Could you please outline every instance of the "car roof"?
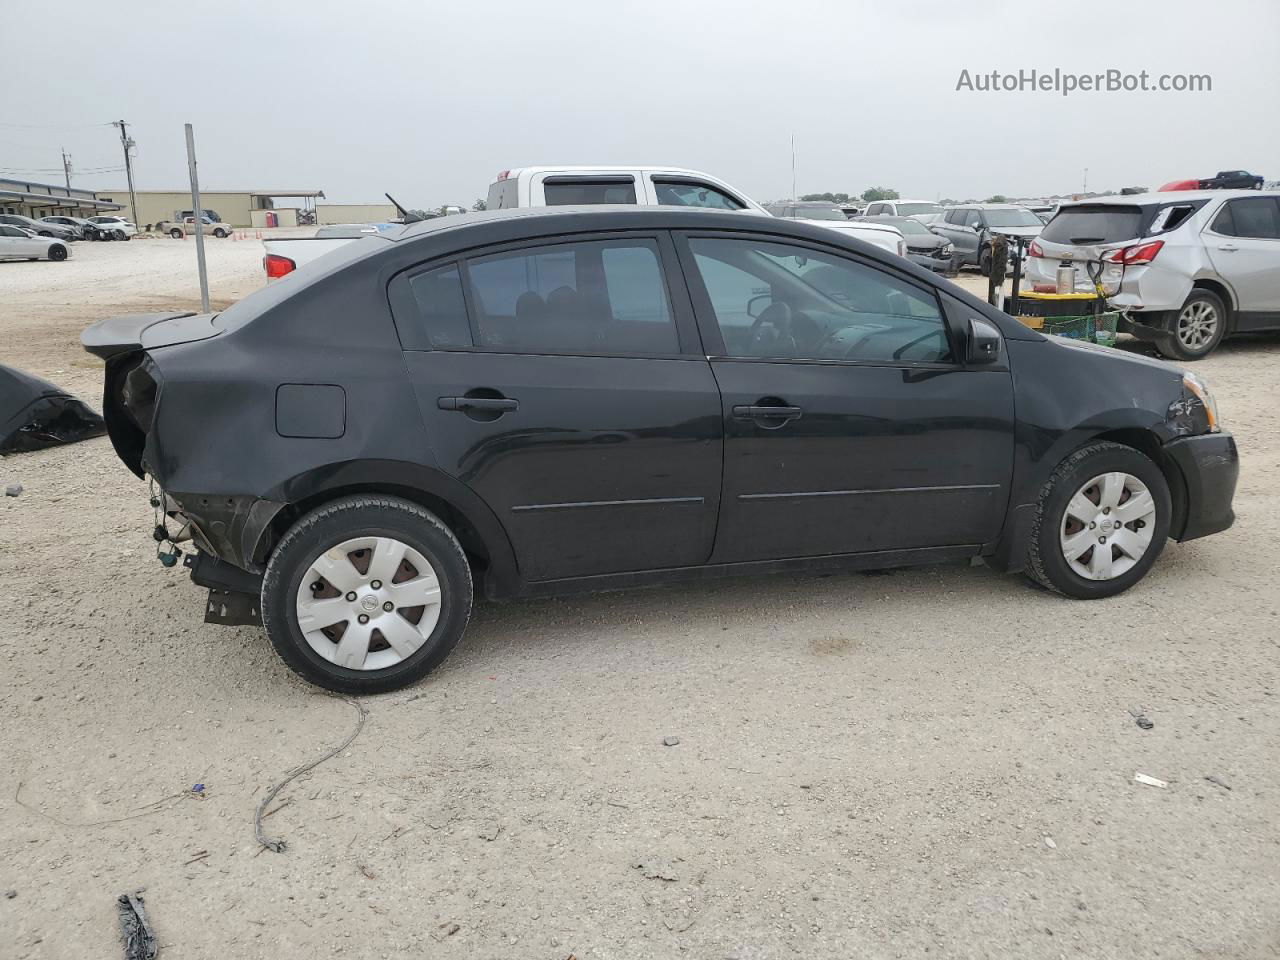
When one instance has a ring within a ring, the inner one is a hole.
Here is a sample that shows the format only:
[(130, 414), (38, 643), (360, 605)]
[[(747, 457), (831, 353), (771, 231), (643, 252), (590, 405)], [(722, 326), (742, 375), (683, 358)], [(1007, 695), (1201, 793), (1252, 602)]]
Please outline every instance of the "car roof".
[(1075, 201), (1065, 200), (1060, 203), (1062, 207), (1082, 205), (1129, 205), (1158, 203), (1162, 204), (1180, 201), (1196, 201), (1217, 198), (1258, 197), (1280, 197), (1280, 191), (1244, 189), (1219, 190), (1169, 191), (1157, 191), (1139, 194), (1087, 198)]
[(583, 163), (581, 164), (569, 164), (549, 165), (533, 164), (518, 168), (511, 168), (507, 173), (506, 179), (514, 179), (523, 174), (536, 172), (541, 173), (612, 173), (656, 171), (667, 173), (700, 177), (711, 177), (712, 175), (696, 170), (674, 166), (657, 164), (632, 164), (614, 165)]
[(892, 203), (896, 204), (909, 203), (923, 203), (932, 204), (936, 206), (941, 205), (936, 201), (932, 201), (925, 199), (897, 198), (892, 200), (869, 201), (869, 203), (879, 202), (884, 203)]

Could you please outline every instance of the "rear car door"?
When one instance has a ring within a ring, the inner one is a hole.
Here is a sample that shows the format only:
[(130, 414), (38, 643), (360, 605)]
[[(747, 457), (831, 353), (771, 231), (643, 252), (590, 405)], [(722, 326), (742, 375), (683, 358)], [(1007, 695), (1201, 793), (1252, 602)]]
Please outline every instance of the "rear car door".
[(1280, 200), (1270, 196), (1229, 199), (1202, 234), (1206, 248), (1217, 272), (1235, 292), (1237, 303), (1237, 330), (1247, 330), (1280, 325)]
[(934, 289), (840, 248), (764, 235), (689, 232), (678, 240), (702, 334), (721, 393), (725, 432), (724, 481), (714, 563), (973, 545), (994, 540), (1004, 521), (1013, 457), (1013, 394), (1008, 368), (967, 368), (957, 361), (958, 346)]
[(698, 342), (687, 297), (680, 281), (670, 237), (656, 232), (546, 240), (488, 249), (457, 260), (424, 264), (396, 276), (388, 291), (429, 443), (440, 469), (464, 482), (488, 504), (507, 530), (524, 579), (538, 581), (705, 563), (712, 549), (721, 482), (722, 430), (718, 389)]

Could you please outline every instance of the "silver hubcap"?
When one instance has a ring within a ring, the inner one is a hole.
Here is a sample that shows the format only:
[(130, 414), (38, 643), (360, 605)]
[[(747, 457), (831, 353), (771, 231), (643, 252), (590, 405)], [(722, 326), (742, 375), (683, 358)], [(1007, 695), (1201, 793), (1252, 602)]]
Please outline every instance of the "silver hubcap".
[(396, 665), (415, 653), (429, 638), (439, 618), (441, 607), (441, 584), (431, 563), (416, 549), (394, 538), (362, 537), (345, 541), (316, 556), (307, 570), (297, 591), (296, 610), (298, 625), (311, 648), (329, 662), (352, 670), (377, 670)]
[(1208, 346), (1215, 336), (1218, 326), (1218, 311), (1212, 304), (1201, 300), (1187, 305), (1181, 312), (1178, 319), (1177, 333), (1180, 341), (1187, 349), (1200, 350)]
[(1084, 579), (1108, 580), (1122, 575), (1131, 569), (1149, 549), (1155, 525), (1155, 502), (1148, 489), (1138, 478), (1123, 472), (1114, 472), (1096, 476), (1079, 488), (1066, 506), (1060, 530), (1060, 545), (1069, 567)]

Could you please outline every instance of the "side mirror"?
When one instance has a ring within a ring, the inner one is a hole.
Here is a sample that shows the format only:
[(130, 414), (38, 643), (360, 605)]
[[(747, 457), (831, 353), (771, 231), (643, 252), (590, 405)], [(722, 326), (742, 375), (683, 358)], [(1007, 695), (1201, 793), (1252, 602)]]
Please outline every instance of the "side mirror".
[(998, 329), (988, 321), (975, 318), (969, 320), (966, 360), (971, 364), (986, 364), (994, 362), (999, 358), (1002, 338)]

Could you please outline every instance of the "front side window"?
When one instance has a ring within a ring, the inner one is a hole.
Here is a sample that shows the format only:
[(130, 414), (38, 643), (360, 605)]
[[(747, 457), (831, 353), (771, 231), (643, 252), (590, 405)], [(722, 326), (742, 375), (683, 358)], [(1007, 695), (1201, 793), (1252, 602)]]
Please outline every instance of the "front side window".
[(1280, 239), (1280, 206), (1273, 197), (1256, 197), (1230, 200), (1215, 220), (1212, 228), (1215, 232), (1229, 236), (1244, 238)]
[(480, 347), (532, 353), (641, 354), (677, 354), (678, 339), (663, 278), (658, 248), (653, 240), (638, 239), (558, 244), (515, 251), (467, 261)]
[(654, 179), (654, 184), (658, 205), (697, 207), (731, 210), (743, 209), (743, 204), (718, 189), (702, 183), (675, 181), (662, 181)]
[(728, 356), (812, 360), (850, 360), (893, 363), (944, 362), (953, 359), (943, 317), (934, 295), (879, 269), (803, 247), (760, 240), (692, 238), (690, 246)]
[(636, 204), (635, 180), (629, 176), (624, 178), (588, 179), (554, 178), (546, 180), (543, 185), (545, 204), (549, 206), (560, 205), (627, 204)]

